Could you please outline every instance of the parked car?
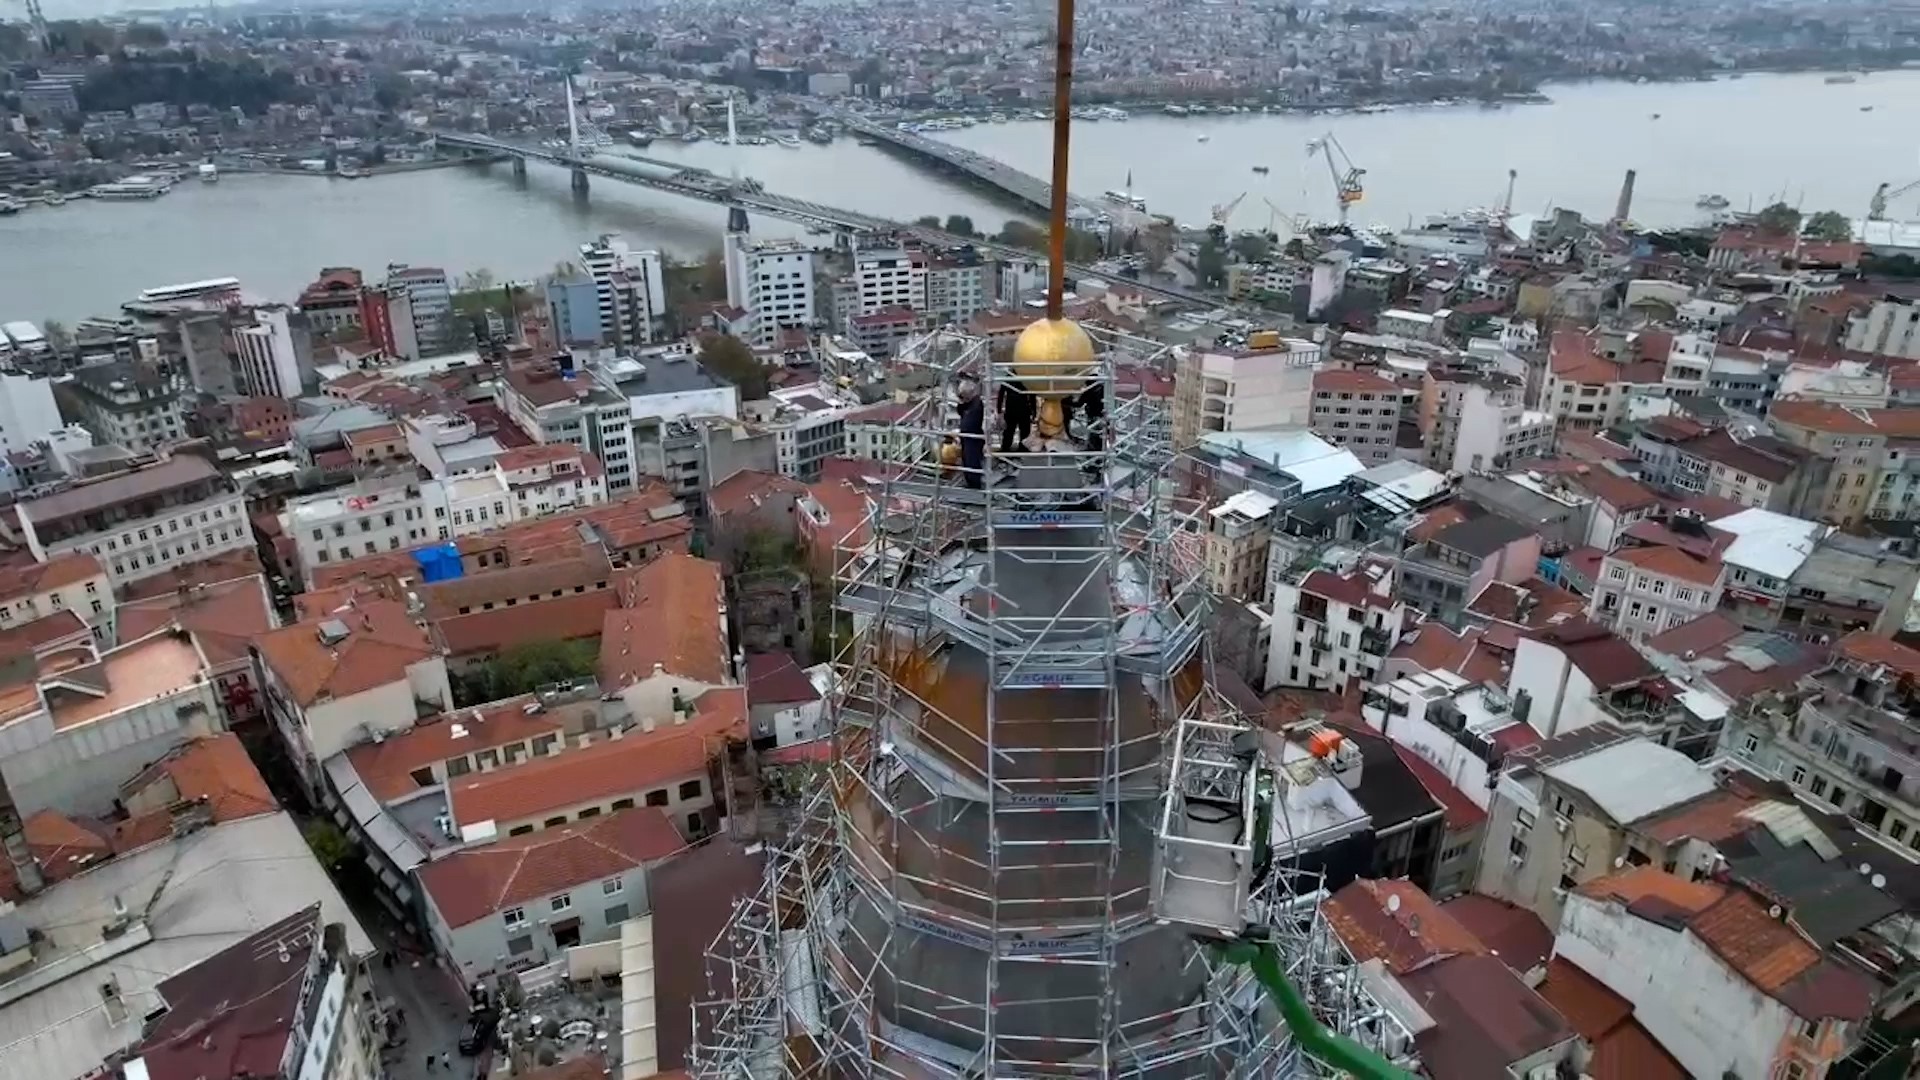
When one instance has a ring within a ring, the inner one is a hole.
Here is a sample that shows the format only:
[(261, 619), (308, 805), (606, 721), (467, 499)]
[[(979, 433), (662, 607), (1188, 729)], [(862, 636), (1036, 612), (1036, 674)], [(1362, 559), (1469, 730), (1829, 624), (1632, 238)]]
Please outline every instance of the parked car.
[(485, 1052), (494, 1034), (496, 1023), (496, 1018), (492, 1009), (474, 1009), (470, 1012), (461, 1033), (458, 1045), (459, 1052), (464, 1055), (475, 1056)]

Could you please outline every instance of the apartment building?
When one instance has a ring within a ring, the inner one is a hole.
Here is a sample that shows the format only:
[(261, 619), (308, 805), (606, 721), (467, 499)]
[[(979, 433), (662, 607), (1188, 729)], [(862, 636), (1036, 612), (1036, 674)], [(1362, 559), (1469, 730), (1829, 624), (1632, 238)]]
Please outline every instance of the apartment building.
[(337, 489), (290, 501), (280, 517), (285, 536), (295, 544), (300, 572), (309, 583), (319, 568), (369, 555), (412, 548), (455, 536), (449, 511), (447, 487), (440, 481), (420, 481), (411, 477), (390, 477)]
[(1920, 409), (1901, 407), (1872, 409), (1842, 406), (1823, 402), (1784, 400), (1775, 402), (1767, 418), (1778, 437), (1809, 454), (1804, 494), (1791, 513), (1848, 527), (1870, 516), (1912, 517), (1914, 482), (1910, 478), (1920, 466), (1914, 462), (1916, 441), (1920, 439)]
[(826, 460), (847, 455), (847, 417), (860, 409), (858, 403), (842, 396), (836, 389), (823, 382), (778, 388), (765, 399), (743, 405), (744, 418), (759, 430), (773, 435), (777, 472), (806, 482), (817, 479)]
[[(398, 309), (390, 304), (388, 308), (389, 317), (404, 316), (410, 324), (411, 337), (415, 347), (412, 356), (443, 351), (450, 347), (453, 335), (452, 293), (450, 281), (444, 269), (389, 264), (385, 285), (389, 296), (402, 293), (407, 301)], [(396, 328), (396, 336), (402, 332)]]
[(1621, 548), (1604, 556), (1588, 609), (1589, 616), (1631, 641), (1640, 641), (1688, 622), (1719, 607), (1725, 583), (1725, 567), (1718, 556), (1702, 556), (1671, 546), (1637, 546)]
[(1236, 493), (1208, 511), (1208, 529), (1206, 537), (1206, 561), (1209, 591), (1221, 597), (1245, 601), (1262, 601), (1269, 590), (1267, 579), (1268, 557), (1278, 501), (1267, 495), (1251, 490)]
[(1469, 602), (1494, 580), (1516, 584), (1535, 575), (1543, 547), (1539, 535), (1496, 513), (1453, 523), (1406, 549), (1400, 569), (1400, 592), (1409, 605), (1451, 624), (1457, 622)]
[[(593, 369), (578, 369), (572, 356), (564, 353), (554, 359), (510, 365), (499, 385), (501, 410), (523, 431), (541, 445), (565, 444), (592, 455), (603, 466), (605, 486), (610, 498), (633, 492), (642, 475), (659, 475), (658, 465), (648, 469), (635, 421), (658, 420), (636, 407), (621, 379), (640, 385), (650, 377), (664, 388), (674, 373), (654, 373), (640, 360), (622, 356)], [(657, 427), (648, 427), (657, 440)]]
[(965, 326), (976, 314), (989, 309), (992, 293), (993, 265), (970, 248), (951, 253), (929, 257), (925, 271), (926, 298), (924, 312), (927, 323), (932, 326)]
[(748, 312), (748, 330), (742, 337), (755, 348), (773, 348), (783, 328), (810, 328), (818, 318), (815, 301), (815, 253), (803, 244), (791, 240), (753, 241), (746, 232), (730, 230), (723, 239), (728, 304)]
[[(610, 495), (634, 488), (643, 477), (668, 475), (666, 456), (667, 428), (676, 421), (699, 417), (717, 417), (734, 420), (739, 418), (739, 388), (716, 377), (695, 359), (689, 345), (660, 346), (602, 362), (592, 369), (607, 394), (596, 391), (589, 401), (597, 411), (598, 444), (585, 445), (606, 467)], [(565, 425), (565, 404), (548, 420), (543, 409), (543, 423)], [(543, 392), (548, 399), (558, 398), (551, 386)], [(550, 435), (539, 441), (555, 441)]]
[(1310, 427), (1313, 417), (1315, 374), (1323, 362), (1320, 345), (1301, 339), (1283, 339), (1275, 330), (1250, 333), (1247, 346), (1238, 350), (1199, 345), (1185, 350), (1176, 358), (1173, 427), (1174, 445), (1184, 448), (1198, 441), (1205, 433), (1246, 431), (1288, 427)]
[(1636, 386), (1660, 386), (1666, 377), (1665, 364), (1659, 361), (1616, 361), (1603, 354), (1594, 336), (1584, 332), (1563, 330), (1553, 336), (1541, 407), (1552, 416), (1559, 430), (1600, 431), (1616, 427), (1627, 418), (1627, 403)]
[(1646, 847), (1632, 841), (1653, 820), (1712, 796), (1717, 789), (1712, 775), (1689, 758), (1654, 741), (1600, 723), (1518, 750), (1498, 779), (1488, 818), (1476, 891), (1533, 911), (1549, 926), (1558, 926), (1567, 898), (1588, 883), (1610, 873), (1634, 851), (1644, 860)]
[(1844, 345), (1849, 351), (1909, 359), (1920, 359), (1920, 305), (1914, 298), (1889, 295), (1875, 301), (1865, 312), (1854, 315), (1846, 327)]
[[(264, 305), (251, 311), (251, 323), (237, 326), (231, 331), (240, 392), (249, 396), (290, 399), (300, 397), (305, 391), (311, 364), (303, 366), (292, 320), (297, 314), (284, 305)], [(299, 329), (301, 338), (306, 338), (304, 319)]]
[(142, 361), (119, 361), (108, 364), (84, 367), (74, 373), (70, 385), (82, 411), (81, 421), (101, 444), (119, 445), (135, 453), (155, 452), (185, 438), (185, 408), (178, 380), (159, 368)]
[(916, 312), (926, 310), (926, 257), (916, 249), (890, 246), (857, 249), (854, 255), (854, 292), (852, 309), (840, 314), (849, 318), (895, 308), (903, 308)]
[(1552, 414), (1526, 408), (1521, 385), (1511, 376), (1495, 380), (1479, 379), (1460, 386), (1456, 420), (1447, 427), (1453, 450), (1448, 469), (1464, 476), (1487, 471), (1500, 472), (1519, 462), (1552, 454), (1556, 430)]
[(510, 520), (521, 520), (603, 504), (608, 498), (603, 466), (592, 455), (571, 444), (549, 444), (505, 451), (495, 459), (493, 473), (499, 484), (513, 499)]
[(1920, 859), (1920, 746), (1913, 738), (1910, 718), (1920, 714), (1920, 650), (1862, 631), (1844, 637), (1834, 645), (1830, 665), (1799, 686), (1738, 701), (1727, 718), (1720, 745), (1720, 753), (1758, 774), (1783, 780), (1815, 806), (1852, 818), (1862, 829)]
[(73, 550), (41, 562), (0, 569), (0, 629), (17, 627), (63, 612), (70, 612), (94, 631), (95, 636), (102, 639), (111, 628), (114, 601), (111, 580), (99, 559), (87, 551)]
[(1311, 426), (1314, 433), (1334, 444), (1348, 448), (1365, 466), (1384, 464), (1393, 456), (1402, 411), (1403, 397), (1400, 387), (1390, 380), (1369, 372), (1350, 370), (1321, 370), (1314, 373), (1312, 380)]
[(185, 452), (151, 464), (86, 481), (62, 491), (17, 504), (23, 539), (37, 560), (47, 562), (59, 555), (79, 551), (91, 553), (107, 571), (116, 587), (233, 551), (252, 548), (253, 538), (243, 498), (233, 484), (207, 459)]
[(317, 278), (302, 291), (295, 305), (315, 332), (330, 333), (359, 330), (362, 326), (362, 294), (366, 284), (360, 269), (349, 267), (328, 267), (322, 269)]
[(616, 348), (631, 348), (653, 342), (665, 311), (666, 296), (659, 251), (633, 249), (620, 234), (607, 234), (580, 246), (581, 265), (594, 283), (602, 342)]
[(1292, 574), (1275, 579), (1271, 604), (1272, 615), (1266, 689), (1287, 686), (1344, 692), (1355, 682), (1372, 684), (1381, 678), (1386, 657), (1400, 641), (1407, 606), (1399, 597), (1396, 571), (1390, 560), (1348, 555), (1294, 578)]

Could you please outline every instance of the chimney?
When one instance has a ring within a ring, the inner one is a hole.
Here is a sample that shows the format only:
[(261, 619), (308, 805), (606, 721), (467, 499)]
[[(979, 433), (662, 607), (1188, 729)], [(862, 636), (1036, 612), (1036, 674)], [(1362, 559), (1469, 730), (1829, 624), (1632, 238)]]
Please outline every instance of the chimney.
[(657, 722), (651, 711), (643, 713), (640, 722), (642, 733), (651, 733), (656, 730)]
[(1629, 219), (1637, 174), (1636, 170), (1628, 169), (1625, 173), (1613, 218), (1612, 223), (1617, 225), (1625, 222)]

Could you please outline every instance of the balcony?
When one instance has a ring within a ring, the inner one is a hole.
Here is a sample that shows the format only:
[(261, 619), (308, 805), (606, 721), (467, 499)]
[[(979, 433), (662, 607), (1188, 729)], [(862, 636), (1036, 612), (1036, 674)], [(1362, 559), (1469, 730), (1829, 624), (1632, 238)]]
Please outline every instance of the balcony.
[(1383, 657), (1392, 647), (1392, 638), (1385, 630), (1371, 627), (1363, 627), (1359, 636), (1359, 646), (1362, 652)]

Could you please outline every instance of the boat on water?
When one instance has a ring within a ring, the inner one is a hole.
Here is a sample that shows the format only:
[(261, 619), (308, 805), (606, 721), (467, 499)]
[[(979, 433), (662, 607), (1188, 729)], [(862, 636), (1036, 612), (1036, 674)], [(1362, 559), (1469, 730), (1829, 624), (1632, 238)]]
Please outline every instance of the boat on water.
[(630, 144), (636, 147), (643, 148), (649, 147), (654, 140), (653, 135), (645, 131), (635, 130), (628, 133), (627, 137)]
[(798, 148), (801, 144), (800, 139), (792, 135), (786, 134), (773, 135), (774, 142), (783, 147), (792, 148)]
[(1265, 175), (1270, 173), (1270, 167), (1262, 165), (1256, 165), (1252, 167), (1252, 172), (1258, 174)]
[(57, 192), (45, 196), (43, 200), (44, 204), (48, 206), (59, 206), (64, 205), (67, 200), (65, 196)]
[(216, 165), (210, 162), (201, 164), (197, 171), (198, 178), (204, 183), (216, 183), (219, 179), (219, 171)]
[(1196, 136), (1196, 142), (1205, 143), (1210, 140), (1210, 136), (1205, 133), (1201, 133)]
[(1824, 80), (1827, 85), (1844, 85), (1856, 83), (1856, 77), (1850, 74), (1829, 75)]
[(1861, 112), (1871, 112), (1875, 109), (1873, 105), (1865, 105), (1860, 107)]
[(26, 204), (10, 196), (0, 195), (0, 216), (7, 216), (19, 213), (26, 208)]
[(1724, 196), (1717, 194), (1707, 194), (1699, 197), (1696, 202), (1696, 207), (1701, 209), (1716, 210), (1722, 210), (1730, 206), (1730, 201)]
[(113, 201), (151, 200), (171, 191), (171, 182), (160, 176), (142, 174), (128, 177), (122, 180), (96, 185), (88, 190), (91, 197)]

